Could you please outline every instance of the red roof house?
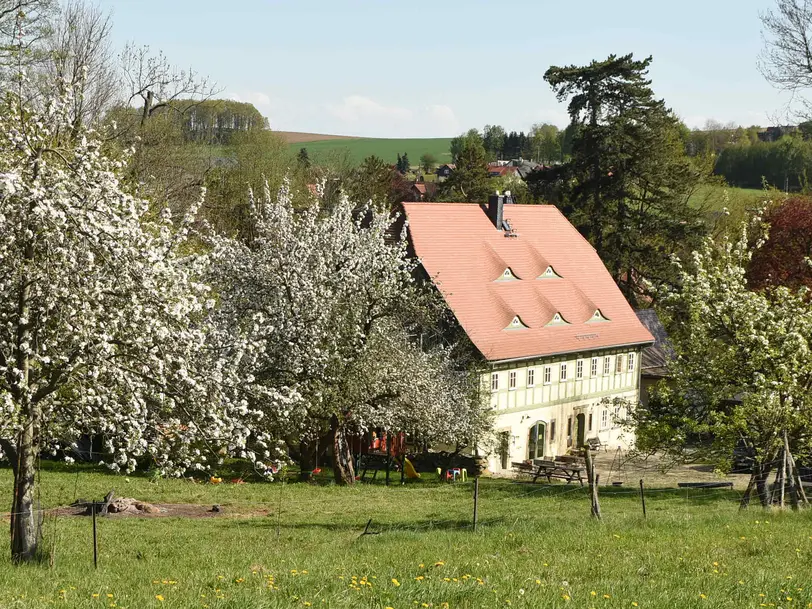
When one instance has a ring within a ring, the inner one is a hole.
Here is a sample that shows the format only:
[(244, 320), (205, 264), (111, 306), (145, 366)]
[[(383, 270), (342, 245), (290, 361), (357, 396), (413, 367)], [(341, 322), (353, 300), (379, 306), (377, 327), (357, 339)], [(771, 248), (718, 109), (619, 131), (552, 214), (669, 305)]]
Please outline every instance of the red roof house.
[(537, 358), (544, 356), (650, 344), (655, 340), (639, 320), (619, 290), (591, 244), (574, 228), (555, 206), (504, 204), (503, 197), (492, 197), (488, 206), (471, 203), (404, 203), (411, 243), (424, 268), (443, 295), (448, 305), (471, 340), (489, 362)]

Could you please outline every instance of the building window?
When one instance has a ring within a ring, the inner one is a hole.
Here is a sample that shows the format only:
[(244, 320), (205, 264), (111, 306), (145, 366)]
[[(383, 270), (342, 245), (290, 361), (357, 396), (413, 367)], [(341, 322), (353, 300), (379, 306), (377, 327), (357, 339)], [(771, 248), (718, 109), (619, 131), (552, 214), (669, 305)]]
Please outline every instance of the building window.
[(588, 430), (590, 433), (593, 429), (593, 414), (591, 413), (589, 413), (588, 418)]
[(623, 356), (619, 353), (616, 357), (616, 368), (615, 372), (618, 374), (622, 372), (623, 372)]
[(491, 391), (497, 391), (499, 388), (499, 377), (498, 373), (494, 372), (491, 376)]
[(602, 410), (601, 417), (601, 429), (605, 429), (609, 427), (609, 410), (605, 408)]
[(550, 427), (549, 438), (550, 442), (554, 442), (556, 439), (556, 421), (551, 419), (550, 423)]
[(534, 372), (535, 372), (533, 368), (531, 368), (527, 370), (527, 386), (529, 387), (533, 387), (535, 383), (534, 382)]
[(544, 384), (550, 384), (551, 382), (551, 367), (547, 365), (544, 369)]
[(543, 458), (544, 454), (546, 423), (539, 421), (532, 425), (529, 431), (528, 452), (528, 459), (536, 459)]
[(560, 381), (563, 382), (567, 380), (567, 364), (563, 362), (560, 366)]
[(628, 356), (628, 371), (632, 373), (635, 369), (635, 353), (629, 353)]
[(618, 426), (620, 425), (621, 413), (621, 407), (619, 406), (615, 406), (614, 409), (614, 413), (613, 426)]
[(583, 377), (583, 360), (578, 360), (576, 364), (576, 379), (582, 379)]
[(597, 357), (593, 357), (591, 361), (591, 376), (593, 377), (597, 376), (598, 372), (598, 359)]
[(509, 390), (514, 390), (516, 387), (516, 372), (514, 371), (510, 371), (509, 374)]
[(610, 369), (611, 357), (609, 356), (605, 356), (604, 359), (603, 373), (604, 375), (608, 375), (610, 373)]
[(572, 416), (569, 416), (567, 420), (567, 437), (570, 438), (572, 437)]

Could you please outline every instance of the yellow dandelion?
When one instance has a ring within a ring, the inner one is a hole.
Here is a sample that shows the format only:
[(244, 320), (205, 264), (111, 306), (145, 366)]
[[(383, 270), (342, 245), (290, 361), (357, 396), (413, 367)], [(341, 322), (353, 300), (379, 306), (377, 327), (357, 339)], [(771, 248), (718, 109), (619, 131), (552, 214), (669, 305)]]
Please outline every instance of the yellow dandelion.
[(568, 601), (570, 600), (570, 596), (566, 594), (564, 594), (563, 593), (562, 598), (564, 601)]
[(603, 597), (603, 598), (608, 599), (612, 598), (610, 597), (612, 596), (608, 594), (604, 594)]
[(160, 602), (162, 602), (164, 601), (164, 597), (161, 595), (159, 594), (154, 597)]
[(99, 594), (97, 593), (93, 593), (92, 596), (92, 598), (98, 598), (99, 596)]
[(443, 566), (445, 564), (444, 561), (438, 561), (434, 563), (434, 566), (437, 567)]
[(399, 587), (401, 585), (399, 581), (395, 578), (392, 578), (391, 582), (395, 587)]
[(638, 607), (638, 603), (637, 602), (633, 602), (631, 603), (633, 607)]
[(700, 593), (699, 597), (702, 599), (706, 599), (708, 597), (705, 594), (701, 593)]

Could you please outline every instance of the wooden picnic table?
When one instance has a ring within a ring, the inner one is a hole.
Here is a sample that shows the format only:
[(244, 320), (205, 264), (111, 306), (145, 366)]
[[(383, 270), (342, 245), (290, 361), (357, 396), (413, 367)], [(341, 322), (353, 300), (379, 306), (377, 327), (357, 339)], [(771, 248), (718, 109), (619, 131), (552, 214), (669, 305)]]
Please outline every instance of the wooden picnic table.
[(533, 484), (540, 478), (546, 478), (550, 484), (553, 478), (566, 480), (567, 484), (577, 480), (582, 487), (584, 485), (582, 473), (586, 468), (579, 464), (571, 462), (536, 459), (532, 463), (526, 462), (516, 462), (512, 464), (515, 471), (519, 473), (531, 476)]

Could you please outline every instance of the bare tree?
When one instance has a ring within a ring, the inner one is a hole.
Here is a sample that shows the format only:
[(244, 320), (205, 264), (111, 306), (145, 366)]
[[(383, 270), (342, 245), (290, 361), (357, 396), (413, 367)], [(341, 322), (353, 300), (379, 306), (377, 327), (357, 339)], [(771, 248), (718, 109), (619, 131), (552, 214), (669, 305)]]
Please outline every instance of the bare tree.
[(142, 103), (141, 122), (142, 126), (157, 110), (167, 108), (184, 113), (199, 103), (216, 95), (219, 91), (214, 83), (192, 70), (179, 69), (169, 63), (162, 51), (152, 54), (148, 46), (137, 47), (129, 43), (121, 55), (122, 74), (129, 91), (128, 106), (140, 98)]
[[(808, 0), (776, 0), (776, 8), (761, 14), (764, 47), (759, 57), (758, 66), (764, 77), (778, 88), (792, 93), (795, 98), (802, 90), (812, 88), (812, 3)], [(801, 98), (804, 109), (801, 113), (805, 116), (812, 114), (812, 104)]]
[(112, 24), (110, 13), (102, 11), (97, 5), (88, 4), (82, 0), (70, 0), (60, 11), (48, 41), (48, 59), (45, 73), (47, 83), (60, 89), (74, 92), (72, 118), (74, 133), (78, 133), (84, 124), (91, 124), (101, 119), (106, 111), (111, 107), (119, 93), (119, 80), (117, 67), (110, 43)]

